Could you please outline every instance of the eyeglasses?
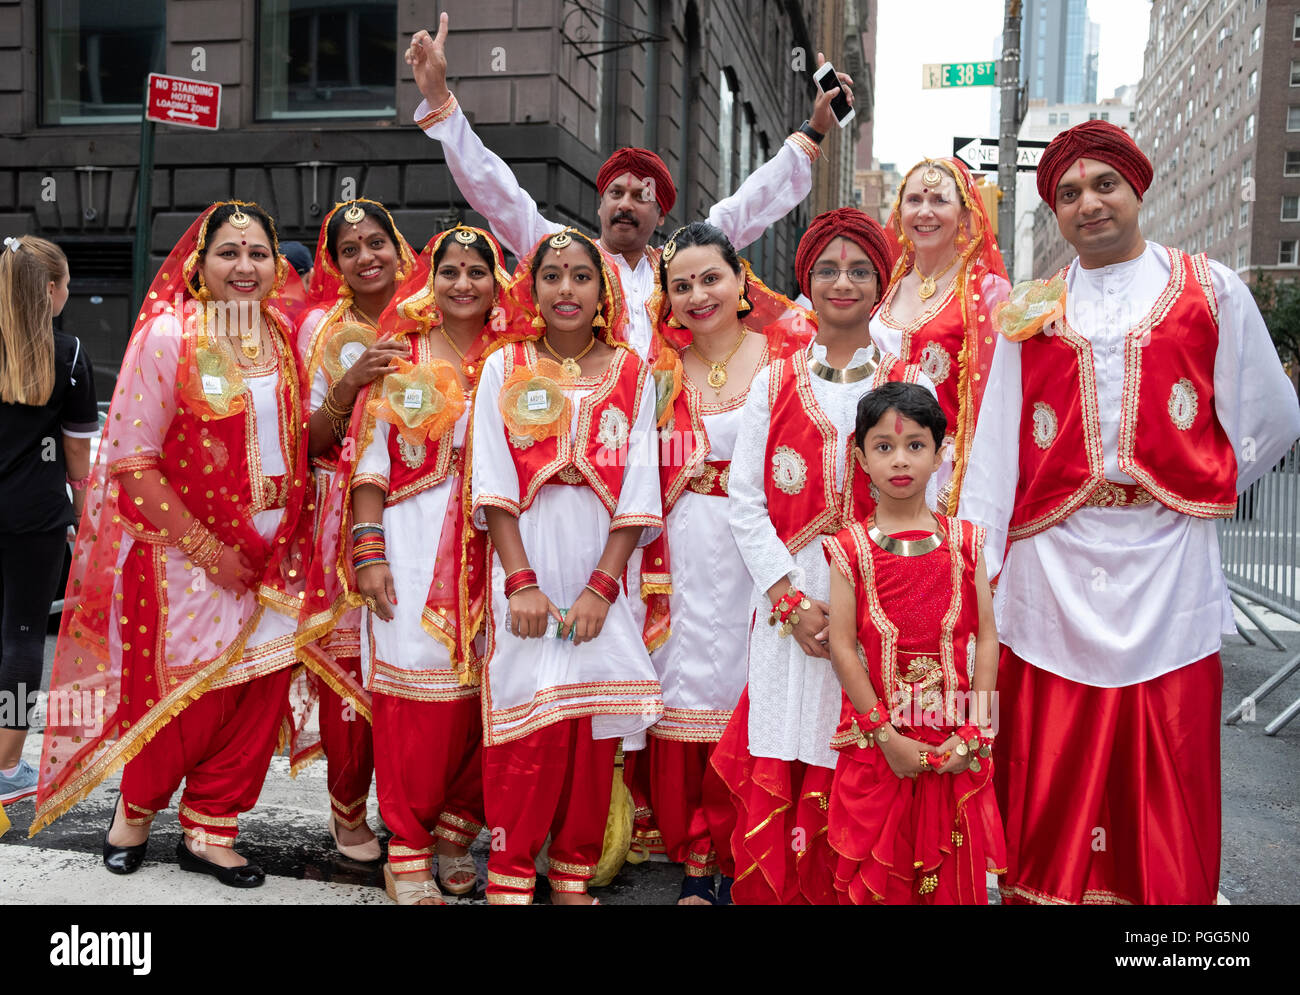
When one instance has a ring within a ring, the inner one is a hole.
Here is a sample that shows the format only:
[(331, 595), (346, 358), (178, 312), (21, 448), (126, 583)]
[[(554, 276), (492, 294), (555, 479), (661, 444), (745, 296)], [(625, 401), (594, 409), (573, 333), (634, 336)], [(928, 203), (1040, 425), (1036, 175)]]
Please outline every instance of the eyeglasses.
[(828, 283), (836, 281), (841, 273), (847, 274), (848, 278), (852, 283), (861, 284), (873, 282), (877, 275), (874, 269), (870, 267), (857, 267), (846, 270), (826, 266), (813, 269), (811, 275), (814, 281), (821, 283)]

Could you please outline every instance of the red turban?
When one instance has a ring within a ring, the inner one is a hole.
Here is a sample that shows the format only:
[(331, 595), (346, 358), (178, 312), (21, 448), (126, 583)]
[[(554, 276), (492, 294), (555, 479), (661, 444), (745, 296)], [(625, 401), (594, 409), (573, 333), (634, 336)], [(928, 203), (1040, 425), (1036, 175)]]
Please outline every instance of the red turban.
[(667, 166), (659, 156), (645, 148), (625, 147), (617, 150), (607, 159), (598, 172), (596, 179), (598, 194), (603, 197), (605, 190), (618, 177), (629, 172), (637, 179), (650, 185), (654, 197), (663, 213), (669, 213), (676, 200), (676, 190)]
[(1153, 169), (1149, 160), (1126, 131), (1112, 123), (1094, 118), (1066, 130), (1055, 137), (1044, 151), (1037, 170), (1037, 186), (1040, 197), (1055, 211), (1056, 188), (1069, 167), (1081, 158), (1088, 158), (1107, 163), (1115, 168), (1141, 198), (1149, 187), (1153, 177)]
[(800, 241), (796, 250), (795, 265), (799, 286), (802, 293), (810, 298), (810, 277), (813, 264), (829, 243), (837, 237), (844, 237), (854, 242), (866, 253), (876, 270), (878, 279), (878, 295), (882, 298), (888, 282), (891, 270), (886, 234), (880, 224), (858, 208), (845, 207), (826, 212), (815, 217)]

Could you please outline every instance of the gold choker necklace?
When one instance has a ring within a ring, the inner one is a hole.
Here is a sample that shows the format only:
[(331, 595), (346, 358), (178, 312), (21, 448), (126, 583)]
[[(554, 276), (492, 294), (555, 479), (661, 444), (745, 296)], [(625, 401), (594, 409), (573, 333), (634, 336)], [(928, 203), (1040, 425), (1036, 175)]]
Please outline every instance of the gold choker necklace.
[(868, 534), (873, 543), (886, 552), (896, 555), (911, 557), (926, 555), (938, 548), (942, 543), (941, 535), (936, 531), (924, 539), (903, 540), (883, 533), (875, 524), (873, 519), (868, 528)]
[(813, 357), (811, 347), (806, 355), (808, 368), (810, 373), (822, 379), (832, 383), (844, 383), (849, 384), (858, 382), (874, 374), (877, 368), (879, 355), (856, 367), (840, 369), (828, 365)]

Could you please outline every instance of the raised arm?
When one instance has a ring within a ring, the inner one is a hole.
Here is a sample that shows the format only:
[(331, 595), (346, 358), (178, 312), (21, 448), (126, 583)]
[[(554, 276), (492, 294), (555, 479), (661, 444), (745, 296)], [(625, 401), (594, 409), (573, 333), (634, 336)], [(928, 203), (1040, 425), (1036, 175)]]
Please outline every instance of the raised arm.
[(447, 166), (459, 190), (473, 209), (487, 219), (493, 232), (507, 249), (520, 258), (543, 238), (564, 227), (541, 216), (534, 199), (523, 190), (507, 164), (487, 148), (473, 131), (446, 85), (447, 65), (445, 47), (448, 29), (448, 15), (442, 12), (436, 37), (423, 30), (416, 33), (405, 56), (424, 99), (415, 112), (415, 121), (428, 136), (442, 143)]
[[(808, 196), (812, 185), (812, 164), (820, 154), (817, 140), (805, 132), (797, 131), (788, 137), (773, 157), (751, 173), (734, 193), (715, 204), (709, 213), (708, 221), (724, 232), (738, 251), (753, 243), (773, 224), (780, 220)], [(808, 127), (823, 136), (838, 126), (830, 107), (838, 89), (817, 95)], [(851, 79), (847, 74), (837, 73), (852, 105)], [(817, 53), (818, 67), (824, 62), (823, 54)]]

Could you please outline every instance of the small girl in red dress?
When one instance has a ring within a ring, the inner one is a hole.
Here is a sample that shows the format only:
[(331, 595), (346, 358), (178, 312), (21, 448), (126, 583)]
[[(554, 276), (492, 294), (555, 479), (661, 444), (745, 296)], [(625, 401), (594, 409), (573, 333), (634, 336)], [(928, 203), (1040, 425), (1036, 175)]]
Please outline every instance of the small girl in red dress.
[(836, 856), (836, 890), (841, 904), (987, 904), (986, 871), (1002, 873), (1005, 863), (1003, 829), (993, 793), (991, 747), (997, 716), (994, 697), (998, 648), (991, 596), (982, 553), (984, 529), (934, 513), (925, 505), (925, 485), (938, 466), (947, 420), (931, 393), (914, 384), (889, 383), (863, 396), (857, 409), (855, 457), (862, 461), (878, 496), (874, 515), (823, 541), (831, 570), (830, 648), (833, 665), (844, 691), (842, 716), (832, 746), (841, 753), (834, 777), (828, 815), (828, 841)]

